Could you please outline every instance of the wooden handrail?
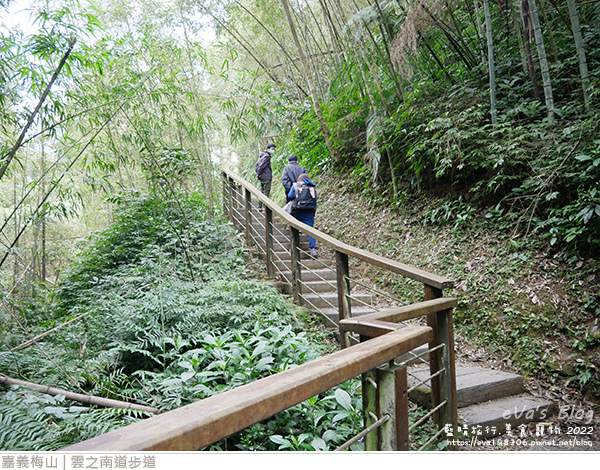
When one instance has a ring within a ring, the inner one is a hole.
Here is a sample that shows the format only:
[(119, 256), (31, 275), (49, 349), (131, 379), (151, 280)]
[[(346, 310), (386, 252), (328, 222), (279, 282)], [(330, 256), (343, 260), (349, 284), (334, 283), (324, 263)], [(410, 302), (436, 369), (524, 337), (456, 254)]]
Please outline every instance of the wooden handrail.
[(298, 230), (333, 248), (337, 251), (409, 278), (438, 289), (453, 288), (453, 281), (444, 277), (389, 259), (352, 246), (342, 242), (316, 229), (300, 222), (264, 195), (260, 190), (229, 170), (223, 169), (222, 171), (233, 181), (247, 190), (288, 224)]
[[(246, 201), (252, 194), (266, 207), (265, 236), (268, 240), (273, 212), (291, 227), (292, 251), (296, 253), (298, 230), (333, 248), (335, 252), (338, 300), (338, 314), (342, 347), (347, 347), (350, 341), (349, 332), (359, 333), (361, 341), (369, 337), (384, 335), (396, 330), (395, 322), (426, 315), (428, 326), (433, 330), (433, 339), (430, 343), (430, 360), (432, 400), (434, 408), (445, 400), (447, 404), (442, 411), (436, 413), (435, 420), (438, 424), (449, 423), (456, 427), (457, 421), (453, 323), (452, 310), (457, 304), (456, 299), (444, 299), (444, 288), (453, 288), (453, 282), (448, 279), (366, 251), (343, 243), (321, 232), (298, 221), (261, 193), (255, 186), (239, 177), (229, 170), (223, 170), (224, 191), (238, 193), (237, 188), (245, 188)], [(415, 305), (369, 315), (364, 315), (357, 319), (352, 319), (352, 309), (349, 266), (349, 257), (361, 260), (405, 277), (421, 282), (424, 288), (424, 302)], [(292, 265), (294, 298), (301, 304), (303, 297), (299, 288), (300, 270), (300, 263), (297, 256), (293, 256)], [(267, 266), (271, 261), (271, 252), (267, 248), (266, 253)], [(436, 347), (442, 343), (446, 346), (441, 353)], [(230, 202), (228, 210), (231, 221), (233, 208)], [(437, 374), (444, 369), (447, 374)]]
[(67, 447), (61, 450), (68, 452), (123, 451), (187, 451), (198, 450), (263, 420), (363, 373), (373, 369), (433, 339), (432, 328), (411, 326), (400, 329), (287, 370), (168, 412)]
[(377, 312), (369, 314), (364, 314), (358, 317), (340, 321), (340, 329), (350, 329), (347, 325), (357, 324), (362, 322), (379, 321), (397, 323), (424, 316), (441, 311), (456, 307), (457, 305), (457, 300), (454, 296), (447, 298), (438, 298), (392, 309), (387, 309), (381, 312)]

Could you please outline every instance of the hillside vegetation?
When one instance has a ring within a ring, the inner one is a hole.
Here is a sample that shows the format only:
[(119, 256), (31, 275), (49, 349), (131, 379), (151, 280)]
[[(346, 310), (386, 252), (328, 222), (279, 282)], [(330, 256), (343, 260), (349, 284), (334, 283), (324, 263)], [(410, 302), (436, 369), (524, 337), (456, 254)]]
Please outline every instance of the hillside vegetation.
[[(257, 280), (244, 279), (241, 244), (218, 220), (220, 195), (219, 166), (233, 168), (253, 182), (257, 153), (273, 140), (278, 148), (271, 162), (277, 176), (294, 152), (322, 187), (318, 222), (325, 230), (364, 247), (453, 278), (460, 301), (456, 314), (458, 332), (500, 363), (588, 397), (598, 397), (600, 195), (600, 2), (578, 0), (477, 0), (322, 0), (291, 3), (287, 0), (182, 0), (33, 1), (25, 7), (26, 20), (16, 25), (21, 2), (0, 0), (0, 325), (3, 330), (0, 372), (52, 386), (108, 395), (115, 393), (166, 409), (215, 391), (186, 386), (206, 356), (215, 388), (287, 366), (287, 359), (244, 349), (248, 337), (230, 332), (241, 328), (254, 338), (299, 341), (293, 359), (304, 360), (310, 355), (299, 330), (277, 316), (290, 307)], [(84, 410), (3, 388), (0, 432), (6, 448), (54, 448), (140, 417), (138, 412)], [(266, 439), (275, 429), (254, 429), (259, 448), (330, 448), (350, 433), (357, 413), (351, 384), (316, 406), (310, 437)], [(259, 361), (229, 375), (217, 333), (238, 346), (240, 364), (250, 357)], [(80, 315), (82, 319), (44, 337), (44, 346), (13, 350), (32, 337)], [(324, 417), (343, 416), (351, 422), (339, 435), (323, 432)], [(21, 437), (10, 433), (14, 423), (23, 424)], [(274, 198), (281, 198), (281, 185), (275, 184)], [(198, 322), (212, 334), (191, 327)], [(239, 437), (234, 445), (253, 445)]]
[[(171, 410), (317, 358), (326, 350), (325, 336), (309, 322), (309, 318), (273, 287), (246, 269), (246, 255), (240, 239), (222, 219), (212, 217), (203, 198), (180, 199), (178, 203), (139, 196), (120, 200), (114, 224), (94, 237), (53, 293), (29, 305), (12, 305), (0, 314), (0, 324), (5, 333), (0, 341), (0, 369), (3, 375), (84, 395), (143, 405), (144, 410), (81, 404), (65, 394), (53, 395), (21, 386), (0, 386), (0, 449), (4, 451), (56, 451), (70, 444), (94, 437), (160, 412)], [(212, 446), (209, 450), (332, 450), (361, 430), (360, 398), (355, 380), (298, 405)], [(23, 329), (9, 327), (16, 321)]]
[[(441, 202), (430, 197), (399, 208), (384, 208), (356, 190), (355, 181), (338, 174), (328, 173), (319, 176), (318, 184), (320, 199), (316, 227), (347, 243), (451, 279), (455, 282), (455, 289), (444, 294), (457, 296), (459, 302), (455, 312), (458, 361), (517, 372), (535, 380), (526, 381), (535, 393), (558, 400), (590, 400), (598, 405), (600, 398), (600, 332), (598, 326), (598, 258), (575, 258), (567, 252), (549, 252), (545, 240), (516, 238), (488, 218), (483, 210), (466, 223), (456, 219), (442, 225), (430, 221), (430, 210)], [(380, 286), (396, 294), (401, 287), (389, 279), (379, 279)]]

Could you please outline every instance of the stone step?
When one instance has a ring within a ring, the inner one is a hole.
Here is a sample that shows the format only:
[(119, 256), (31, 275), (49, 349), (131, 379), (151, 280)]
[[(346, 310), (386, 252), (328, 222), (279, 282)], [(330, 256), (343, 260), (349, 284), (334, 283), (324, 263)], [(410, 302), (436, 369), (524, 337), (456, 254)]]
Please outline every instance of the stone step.
[(337, 283), (336, 285), (337, 280), (332, 280), (330, 281), (311, 281), (302, 283), (302, 288), (303, 292), (307, 294), (316, 292), (320, 293), (333, 292), (337, 292)]
[[(287, 247), (291, 246), (290, 239), (288, 235), (279, 233), (273, 233), (273, 237), (275, 246), (282, 245), (286, 245), (287, 243)], [(261, 233), (260, 234), (256, 234), (257, 236), (257, 240), (259, 240), (264, 243), (265, 239), (264, 235), (265, 234)], [(304, 240), (301, 240), (301, 244), (302, 242)], [(307, 241), (306, 242), (308, 245)]]
[[(323, 281), (321, 280), (335, 281), (337, 277), (336, 272), (330, 269), (314, 269), (310, 270), (301, 270), (301, 278), (303, 282)], [(283, 273), (284, 281), (290, 284), (292, 277), (291, 272), (288, 271)]]
[(556, 413), (556, 406), (553, 402), (526, 395), (518, 395), (465, 407), (458, 410), (459, 423), (463, 426), (468, 428), (470, 437), (474, 426), (482, 433), (476, 437), (497, 437), (512, 429), (514, 436), (519, 437), (518, 426), (529, 422), (544, 421)]
[[(332, 274), (331, 278), (334, 279), (336, 278), (336, 271), (328, 268), (322, 261), (309, 257), (301, 257), (301, 270), (304, 272), (314, 271), (329, 270)], [(282, 258), (282, 260), (277, 259), (275, 263), (280, 269), (288, 274), (290, 273), (291, 260), (287, 260)]]
[[(276, 258), (282, 260), (291, 260), (292, 256), (290, 251), (279, 251), (275, 248)], [(301, 247), (300, 255), (301, 259), (314, 259), (310, 254), (310, 250), (307, 243), (306, 247)], [(322, 265), (327, 264), (322, 261), (318, 262), (320, 267), (325, 267)]]
[[(483, 402), (523, 393), (524, 389), (522, 376), (506, 372), (475, 367), (456, 367), (457, 406), (460, 408)], [(425, 407), (431, 407), (431, 391), (429, 379), (412, 391), (410, 396), (411, 400)], [(409, 369), (408, 384), (409, 388), (427, 379), (431, 373), (428, 367)]]
[[(313, 309), (328, 308), (337, 308), (338, 304), (338, 293), (323, 293), (321, 294), (303, 294), (304, 304), (309, 310)], [(362, 306), (365, 304), (369, 304), (372, 300), (372, 296), (368, 294), (353, 294), (351, 301), (351, 305)]]
[[(276, 222), (272, 230), (272, 235), (275, 237), (280, 237), (284, 239), (290, 240), (291, 235), (288, 224)], [(251, 227), (252, 232), (257, 236), (264, 237), (265, 233), (264, 226), (264, 221), (254, 221)]]

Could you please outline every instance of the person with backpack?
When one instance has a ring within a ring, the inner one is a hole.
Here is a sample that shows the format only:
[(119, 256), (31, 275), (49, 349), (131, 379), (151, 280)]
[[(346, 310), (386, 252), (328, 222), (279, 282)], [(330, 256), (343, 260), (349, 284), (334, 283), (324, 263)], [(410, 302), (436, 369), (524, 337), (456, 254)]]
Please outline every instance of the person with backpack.
[[(308, 173), (301, 173), (296, 181), (292, 186), (288, 194), (288, 200), (292, 201), (291, 215), (301, 222), (311, 227), (314, 227), (314, 218), (317, 207), (317, 202), (316, 185), (310, 179)], [(310, 249), (311, 257), (318, 258), (318, 253), (316, 241), (313, 237), (307, 235)]]
[(304, 166), (299, 165), (298, 161), (298, 157), (294, 154), (289, 156), (289, 163), (284, 169), (282, 175), (282, 185), (283, 185), (286, 197), (289, 193), (293, 184), (298, 181), (299, 176), (304, 173), (306, 174), (307, 172)]
[[(261, 192), (269, 198), (272, 184), (272, 178), (271, 157), (274, 153), (276, 148), (273, 143), (269, 143), (264, 151), (261, 152), (255, 166), (256, 175), (260, 182), (261, 188)], [(263, 204), (259, 200), (259, 212), (263, 212)]]

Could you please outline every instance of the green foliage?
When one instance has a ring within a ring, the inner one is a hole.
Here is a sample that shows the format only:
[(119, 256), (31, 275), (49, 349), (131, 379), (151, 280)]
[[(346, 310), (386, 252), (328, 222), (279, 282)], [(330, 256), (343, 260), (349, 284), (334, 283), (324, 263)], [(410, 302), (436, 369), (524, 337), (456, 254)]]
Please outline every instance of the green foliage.
[[(60, 388), (149, 405), (164, 410), (170, 410), (281, 371), (318, 357), (321, 347), (310, 343), (305, 329), (292, 318), (295, 306), (281, 297), (274, 287), (246, 277), (241, 242), (229, 226), (209, 219), (205, 202), (195, 197), (175, 204), (143, 195), (114, 198), (118, 204), (113, 225), (95, 237), (46, 304), (22, 307), (22, 315), (29, 317), (28, 329), (32, 335), (45, 331), (81, 313), (88, 313), (81, 320), (62, 327), (38, 342), (39, 347), (10, 352), (10, 348), (26, 340), (27, 336), (14, 330), (4, 338), (0, 355), (0, 370), (7, 375)], [(2, 448), (6, 450), (55, 450), (146, 417), (147, 413), (80, 406), (58, 397), (54, 398), (12, 387), (0, 394), (0, 410), (11, 409), (10, 413), (2, 414)], [(361, 422), (356, 386), (346, 385), (325, 396), (312, 399), (229, 439), (237, 449), (277, 449), (268, 436), (279, 434), (299, 448), (307, 448), (299, 433), (312, 433), (316, 448), (327, 448), (355, 433)]]
[(290, 153), (297, 154), (302, 164), (313, 174), (319, 173), (333, 164), (330, 156), (313, 109), (304, 112), (292, 137), (286, 143), (286, 147), (290, 149)]
[(105, 433), (150, 416), (145, 412), (123, 409), (93, 409), (68, 402), (64, 396), (51, 396), (32, 392), (21, 387), (14, 387), (6, 393), (0, 396), (0, 449), (15, 451), (30, 451), (34, 449), (41, 451), (54, 451), (73, 443), (73, 438), (84, 440)]
[[(256, 424), (243, 433), (229, 438), (239, 450), (321, 451), (329, 451), (335, 449), (359, 432), (362, 426), (361, 400), (359, 392), (360, 382), (353, 380), (333, 389), (326, 393), (309, 399), (289, 409), (279, 413), (265, 423)], [(357, 443), (352, 446), (352, 450), (363, 450), (363, 443)]]

